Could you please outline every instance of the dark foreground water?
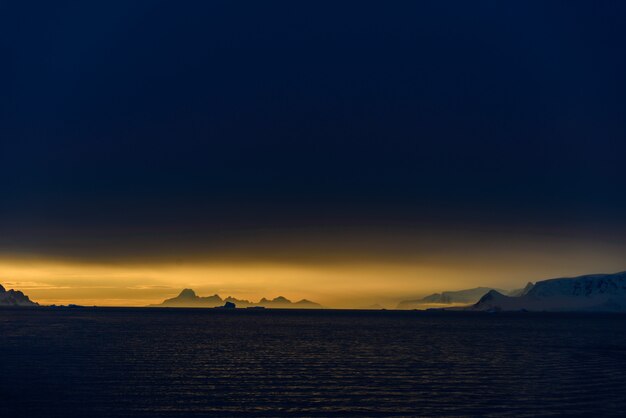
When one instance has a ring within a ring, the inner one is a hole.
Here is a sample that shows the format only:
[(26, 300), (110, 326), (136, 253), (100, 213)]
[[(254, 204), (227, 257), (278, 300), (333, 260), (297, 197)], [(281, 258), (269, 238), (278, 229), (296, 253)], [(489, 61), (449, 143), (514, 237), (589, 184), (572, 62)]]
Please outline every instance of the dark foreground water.
[(325, 416), (506, 416), (565, 415), (598, 416), (626, 414), (626, 315), (531, 314), (435, 314), (383, 311), (245, 311), (138, 309), (93, 309), (0, 310), (0, 417), (52, 416), (131, 416), (154, 417), (258, 415)]

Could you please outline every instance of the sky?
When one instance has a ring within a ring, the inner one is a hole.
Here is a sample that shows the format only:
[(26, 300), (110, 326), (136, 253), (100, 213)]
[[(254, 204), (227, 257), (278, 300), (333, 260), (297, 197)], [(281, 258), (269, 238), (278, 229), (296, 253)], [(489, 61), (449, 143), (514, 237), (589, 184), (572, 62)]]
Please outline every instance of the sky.
[(545, 278), (626, 270), (626, 48), (626, 4), (618, 1), (266, 1), (26, 1), (0, 3), (0, 284), (21, 289), (39, 302), (139, 306), (157, 302), (191, 286), (201, 295), (307, 298), (334, 307), (387, 306), (436, 291), (482, 286), (514, 288)]

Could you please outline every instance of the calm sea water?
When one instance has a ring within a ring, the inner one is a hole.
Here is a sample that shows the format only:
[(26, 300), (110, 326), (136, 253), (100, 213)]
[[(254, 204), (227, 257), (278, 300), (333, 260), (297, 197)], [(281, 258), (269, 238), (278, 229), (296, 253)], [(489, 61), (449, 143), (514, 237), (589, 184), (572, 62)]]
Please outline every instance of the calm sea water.
[(107, 416), (159, 417), (256, 415), (327, 416), (495, 416), (578, 415), (583, 416), (622, 415), (626, 414), (626, 315), (524, 314), (436, 314), (384, 311), (233, 311), (177, 309), (92, 309), (0, 310), (0, 416)]

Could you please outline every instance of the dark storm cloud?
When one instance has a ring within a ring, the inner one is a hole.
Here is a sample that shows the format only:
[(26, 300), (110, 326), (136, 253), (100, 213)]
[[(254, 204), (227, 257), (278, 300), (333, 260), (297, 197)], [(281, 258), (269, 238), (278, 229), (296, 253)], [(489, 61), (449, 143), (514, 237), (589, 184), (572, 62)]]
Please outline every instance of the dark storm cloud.
[(3, 56), (0, 128), (0, 231), (5, 249), (46, 251), (79, 241), (83, 252), (100, 243), (125, 241), (100, 239), (112, 229), (149, 241), (169, 233), (183, 235), (187, 246), (199, 245), (217, 230), (234, 237), (239, 230), (392, 223), (396, 227), (425, 222), (431, 232), (461, 222), (508, 227), (566, 222), (574, 227), (602, 222), (610, 226), (622, 223), (626, 207), (623, 159), (626, 149), (626, 55), (624, 51), (626, 6), (618, 2), (366, 2), (67, 2), (17, 2), (0, 4), (0, 52)]

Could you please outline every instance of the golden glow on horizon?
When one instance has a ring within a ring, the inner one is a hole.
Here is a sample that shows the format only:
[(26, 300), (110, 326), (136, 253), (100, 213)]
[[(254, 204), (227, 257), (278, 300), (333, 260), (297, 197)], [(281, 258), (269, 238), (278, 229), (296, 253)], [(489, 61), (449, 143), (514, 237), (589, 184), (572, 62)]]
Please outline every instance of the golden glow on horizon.
[[(5, 287), (22, 290), (34, 300), (42, 304), (75, 304), (109, 306), (140, 306), (160, 302), (179, 293), (182, 288), (193, 288), (201, 297), (218, 293), (223, 297), (230, 296), (252, 300), (282, 296), (295, 300), (306, 298), (331, 306), (345, 307), (375, 299), (379, 296), (384, 299), (389, 290), (390, 282), (402, 289), (414, 288), (413, 283), (424, 277), (442, 277), (443, 272), (430, 268), (418, 268), (411, 266), (368, 265), (364, 266), (308, 266), (261, 264), (227, 265), (178, 265), (174, 264), (136, 265), (96, 264), (63, 262), (51, 260), (0, 260), (0, 269), (3, 275)], [(453, 277), (445, 277), (446, 281), (454, 282)]]
[(373, 259), (358, 263), (285, 263), (237, 262), (211, 263), (198, 261), (173, 263), (87, 262), (35, 257), (4, 256), (0, 258), (0, 283), (6, 287), (24, 291), (33, 300), (42, 304), (71, 304), (109, 306), (143, 306), (160, 302), (178, 294), (182, 288), (193, 288), (199, 296), (219, 295), (254, 300), (284, 296), (292, 300), (309, 299), (328, 307), (347, 308), (362, 307), (377, 303), (385, 307), (394, 307), (399, 300), (418, 297), (434, 292), (481, 286), (489, 286), (509, 289), (523, 287), (527, 281), (554, 277), (624, 270), (622, 252), (608, 251), (593, 254), (583, 251), (586, 256), (571, 250), (558, 253), (502, 255), (484, 254), (478, 259), (451, 255), (449, 260), (438, 259), (427, 262), (421, 260), (413, 262), (386, 262)]

